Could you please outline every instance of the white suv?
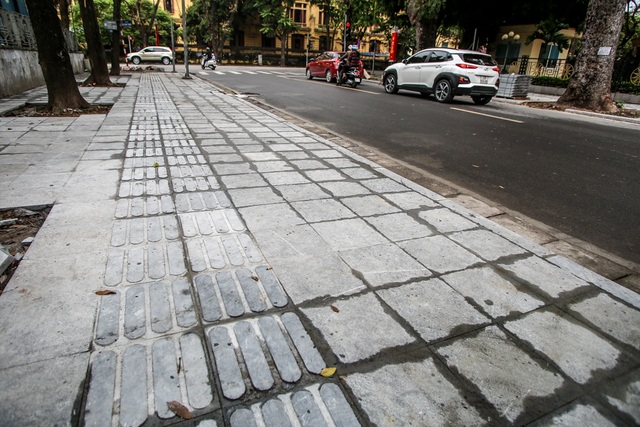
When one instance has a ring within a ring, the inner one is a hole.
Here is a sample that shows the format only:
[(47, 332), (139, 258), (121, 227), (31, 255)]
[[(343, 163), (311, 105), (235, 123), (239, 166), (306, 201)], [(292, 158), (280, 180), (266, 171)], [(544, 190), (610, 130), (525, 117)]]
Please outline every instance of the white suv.
[(153, 46), (149, 46), (137, 52), (127, 54), (125, 59), (127, 63), (131, 62), (136, 65), (140, 64), (142, 62), (162, 62), (162, 64), (167, 65), (171, 63), (173, 54), (171, 49), (167, 47)]
[(419, 52), (401, 62), (391, 65), (385, 69), (383, 79), (384, 88), (387, 93), (397, 93), (399, 89), (417, 91), (426, 95), (433, 94), (438, 102), (450, 102), (455, 95), (470, 95), (476, 104), (483, 105), (488, 103), (497, 92), (499, 83), (499, 68), (490, 55), (472, 51), (443, 48), (430, 48)]

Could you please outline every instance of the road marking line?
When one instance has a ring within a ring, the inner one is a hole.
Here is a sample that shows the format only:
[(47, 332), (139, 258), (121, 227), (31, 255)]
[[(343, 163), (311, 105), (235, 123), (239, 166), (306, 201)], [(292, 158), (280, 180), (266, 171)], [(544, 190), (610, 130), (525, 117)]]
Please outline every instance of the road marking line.
[(230, 70), (226, 72), (237, 75), (241, 75), (242, 74), (241, 72), (233, 71)]
[(463, 109), (453, 107), (449, 107), (453, 110), (479, 115), (507, 121), (521, 124), (525, 122), (523, 121), (517, 120), (504, 117), (497, 116), (479, 112)]
[(221, 71), (212, 71), (216, 74), (223, 75), (225, 75), (225, 73)]

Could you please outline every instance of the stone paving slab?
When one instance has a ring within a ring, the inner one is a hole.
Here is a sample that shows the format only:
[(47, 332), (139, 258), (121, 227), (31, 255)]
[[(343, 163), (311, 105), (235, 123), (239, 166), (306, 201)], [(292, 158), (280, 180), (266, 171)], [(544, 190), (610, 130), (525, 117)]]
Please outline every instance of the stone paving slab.
[[(0, 129), (15, 126), (16, 131), (0, 133), (0, 157), (3, 206), (55, 203), (52, 215), (0, 301), (0, 338), (12, 345), (0, 347), (0, 386), (25, 378), (14, 394), (0, 391), (0, 424), (34, 425), (49, 416), (59, 424), (114, 425), (399, 425), (614, 424), (637, 425), (640, 297), (471, 211), (240, 98), (219, 92), (206, 82), (170, 74), (144, 73), (126, 77), (126, 89), (93, 91), (94, 100), (114, 99), (118, 102), (107, 116), (26, 121), (0, 118)], [(39, 376), (46, 391), (62, 376), (68, 381), (65, 396), (49, 398), (37, 392)], [(181, 423), (166, 404), (175, 399), (195, 414), (193, 421)], [(33, 390), (40, 412), (31, 412), (26, 390)], [(330, 379), (319, 375), (329, 365), (338, 369)], [(107, 289), (115, 292), (100, 297), (94, 291)], [(33, 137), (35, 129), (50, 142)]]

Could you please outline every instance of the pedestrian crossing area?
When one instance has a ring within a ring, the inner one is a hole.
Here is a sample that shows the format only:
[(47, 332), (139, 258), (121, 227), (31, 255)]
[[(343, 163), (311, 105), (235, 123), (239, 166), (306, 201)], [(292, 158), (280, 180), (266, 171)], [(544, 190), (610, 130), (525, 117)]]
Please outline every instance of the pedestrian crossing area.
[(304, 70), (300, 71), (277, 71), (273, 70), (267, 71), (255, 70), (236, 70), (238, 69), (230, 70), (219, 69), (213, 70), (206, 69), (201, 71), (196, 74), (203, 75), (212, 75), (210, 74), (219, 75), (264, 75), (287, 76), (304, 76)]

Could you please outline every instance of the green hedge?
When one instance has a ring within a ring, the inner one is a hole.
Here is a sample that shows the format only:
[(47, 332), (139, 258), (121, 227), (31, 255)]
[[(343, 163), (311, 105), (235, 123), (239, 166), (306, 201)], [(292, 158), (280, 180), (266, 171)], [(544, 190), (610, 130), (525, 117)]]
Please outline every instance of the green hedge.
[[(565, 79), (550, 77), (543, 76), (539, 77), (532, 77), (532, 84), (535, 85), (553, 87), (566, 88), (568, 85), (570, 79)], [(628, 81), (616, 83), (618, 84), (613, 87), (617, 86), (617, 92), (638, 95), (640, 95), (640, 85), (635, 84)]]

